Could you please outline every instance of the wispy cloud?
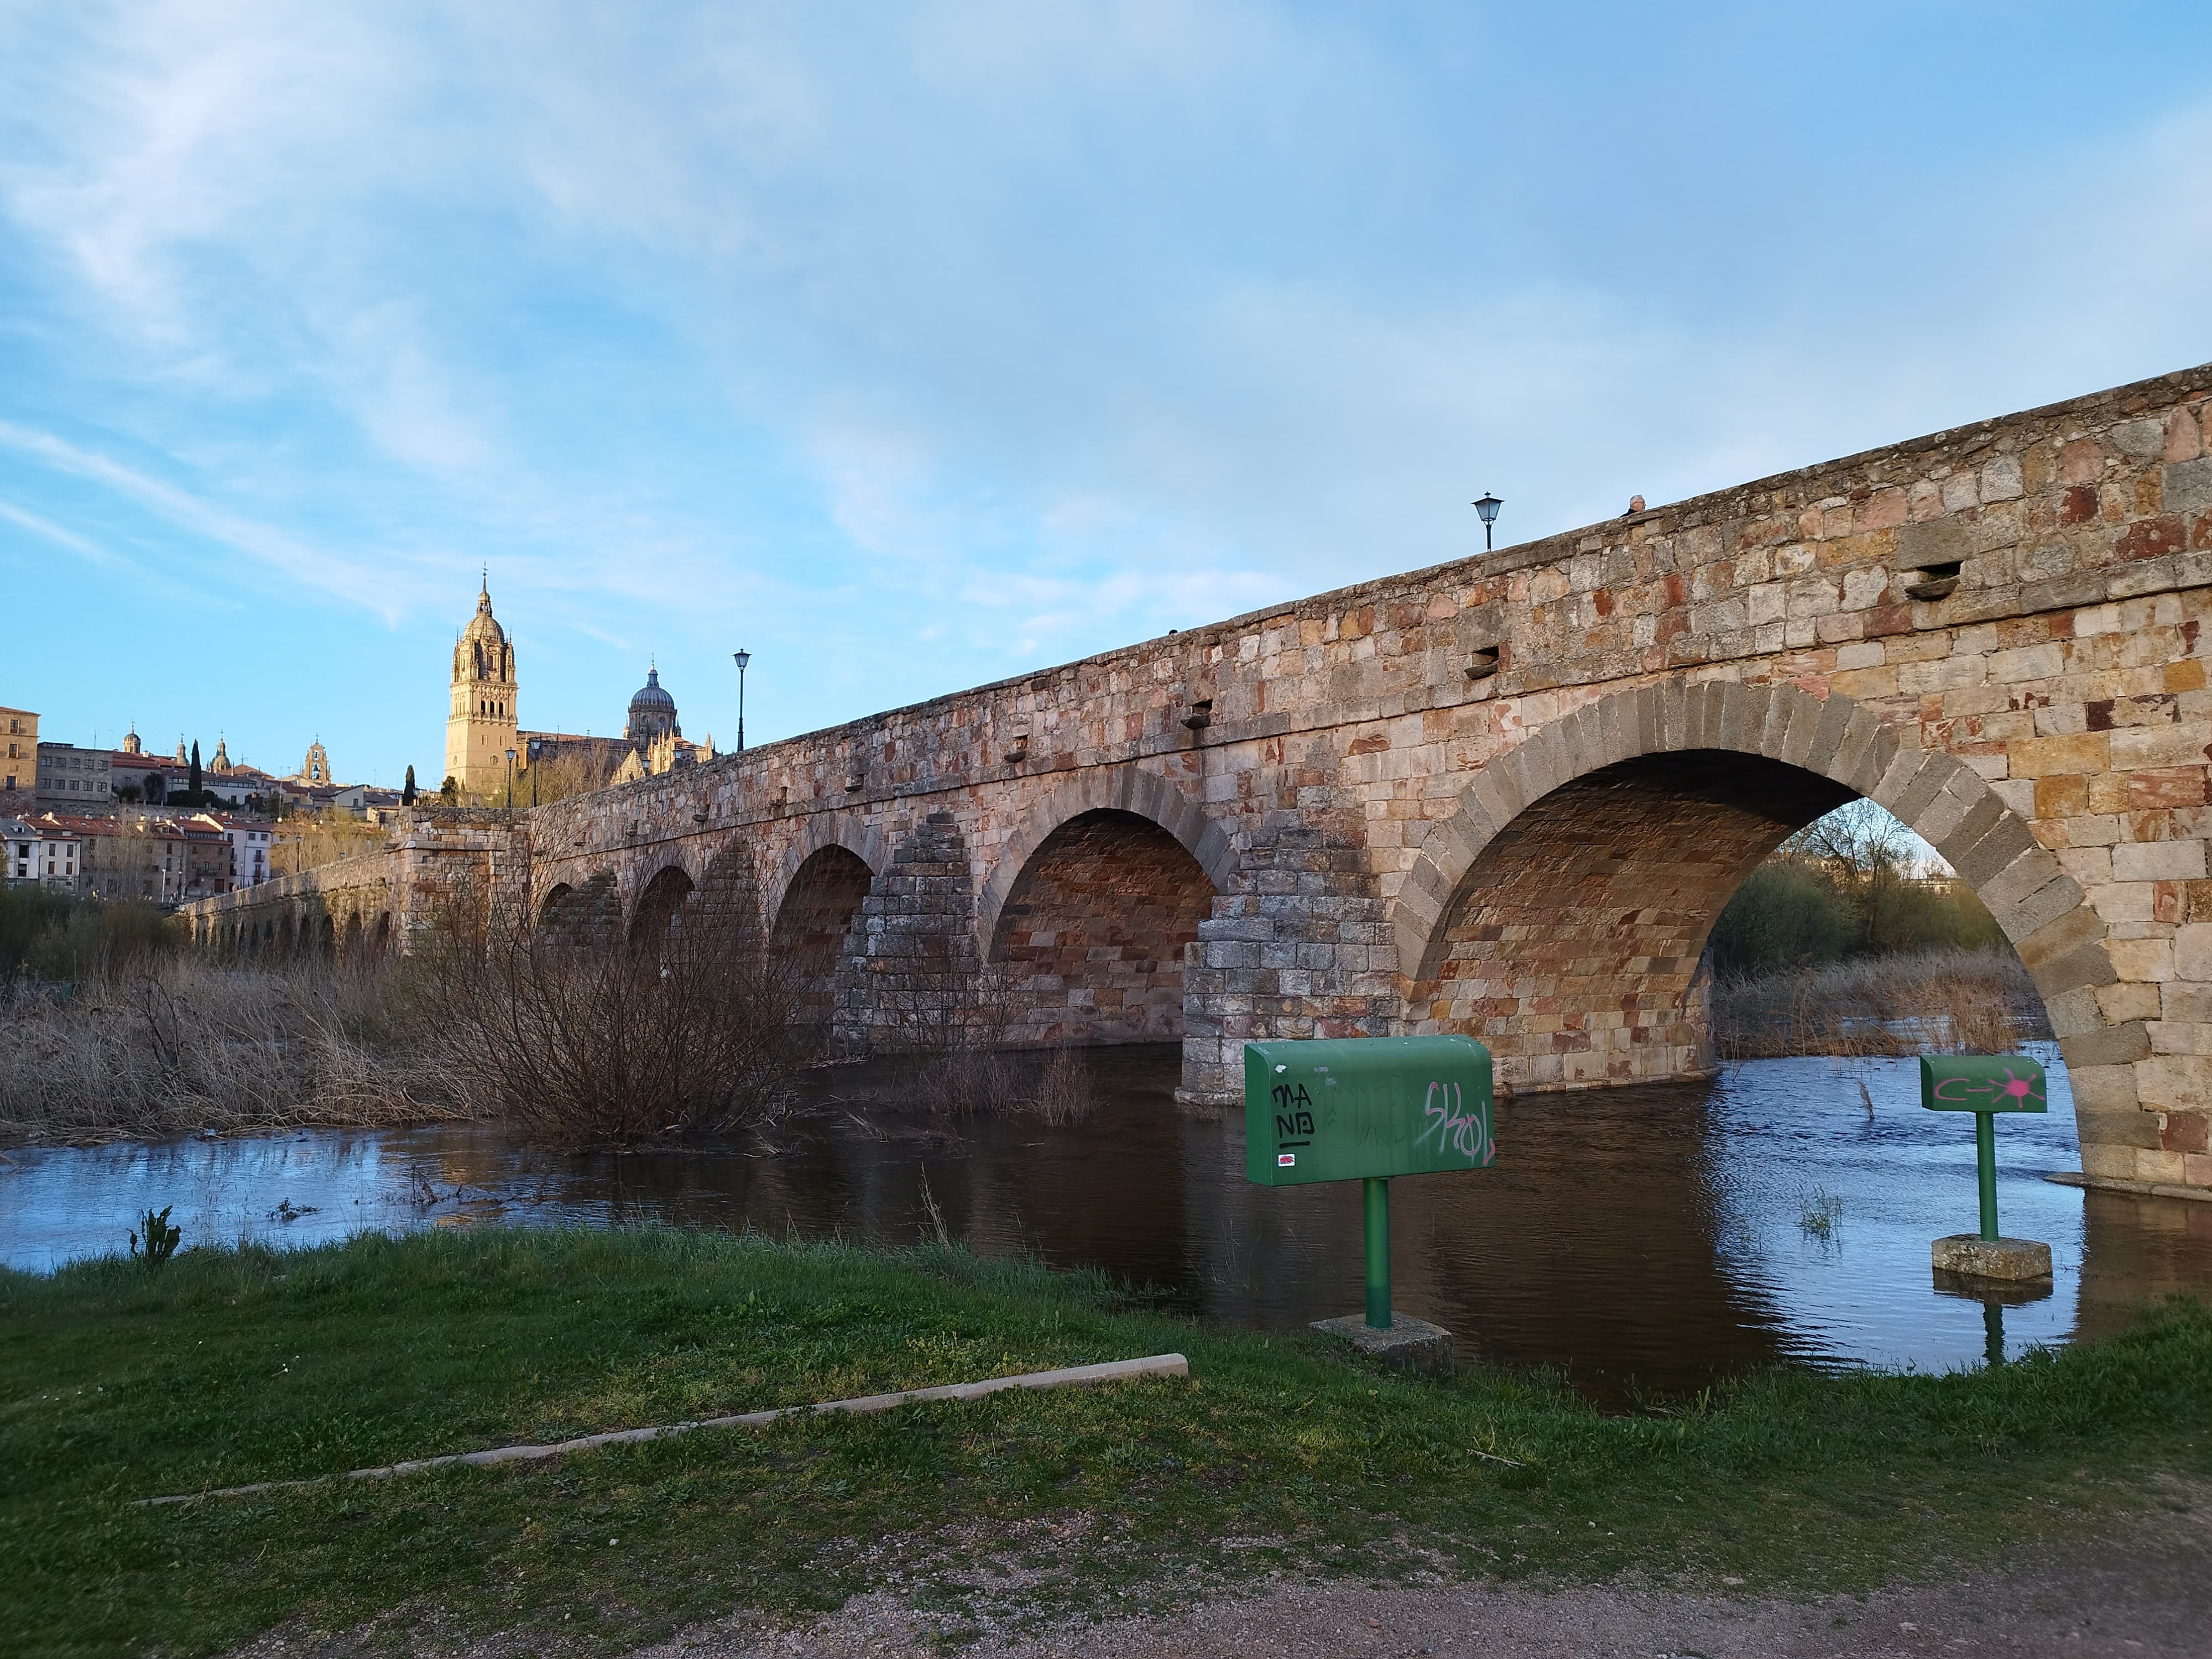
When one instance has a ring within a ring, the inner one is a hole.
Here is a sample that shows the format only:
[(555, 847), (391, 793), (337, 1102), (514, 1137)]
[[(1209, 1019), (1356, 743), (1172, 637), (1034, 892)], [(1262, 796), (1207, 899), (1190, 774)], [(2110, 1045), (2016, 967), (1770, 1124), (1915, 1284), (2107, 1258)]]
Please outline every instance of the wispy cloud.
[(390, 617), (398, 610), (387, 578), (368, 567), (334, 556), (282, 531), (253, 521), (98, 453), (47, 434), (0, 421), (0, 445), (54, 469), (94, 483), (149, 510), (178, 528), (249, 556), (306, 586)]
[(0, 518), (75, 553), (96, 565), (112, 567), (125, 562), (106, 549), (81, 535), (35, 514), (0, 499)]
[[(0, 435), (9, 522), (140, 599), (64, 536), (156, 566), (234, 554), (272, 620), (312, 605), (363, 660), (423, 679), (395, 737), (393, 692), (329, 686), (390, 773), (435, 750), (441, 653), (484, 561), (550, 696), (579, 711), (627, 696), (644, 650), (688, 651), (721, 677), (732, 635), (789, 670), (756, 679), (755, 728), (799, 727), (1478, 547), (1471, 497), (1495, 489), (1511, 541), (1914, 432), (2212, 356), (2212, 106), (2177, 64), (2207, 33), (2201, 5), (2094, 39), (2033, 8), (1993, 42), (1972, 13), (1924, 15), (1905, 53), (1887, 15), (1705, 9), (1427, 7), (1366, 15), (1248, 0), (1015, 0), (866, 9), (754, 3), (639, 7), (84, 1), (0, 9)], [(155, 526), (125, 538), (73, 510), (88, 484)]]

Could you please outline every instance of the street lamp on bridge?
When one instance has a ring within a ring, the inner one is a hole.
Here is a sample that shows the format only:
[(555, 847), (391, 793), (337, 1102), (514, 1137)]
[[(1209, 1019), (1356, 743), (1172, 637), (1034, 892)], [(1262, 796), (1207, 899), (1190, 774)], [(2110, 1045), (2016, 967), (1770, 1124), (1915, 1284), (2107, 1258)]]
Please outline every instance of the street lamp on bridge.
[(1480, 515), (1485, 532), (1486, 552), (1492, 550), (1492, 528), (1502, 505), (1501, 499), (1486, 491), (1485, 495), (1473, 503)]
[(747, 650), (740, 649), (733, 653), (733, 659), (740, 678), (740, 684), (737, 748), (738, 752), (742, 753), (745, 747), (744, 720), (744, 680), (750, 653)]

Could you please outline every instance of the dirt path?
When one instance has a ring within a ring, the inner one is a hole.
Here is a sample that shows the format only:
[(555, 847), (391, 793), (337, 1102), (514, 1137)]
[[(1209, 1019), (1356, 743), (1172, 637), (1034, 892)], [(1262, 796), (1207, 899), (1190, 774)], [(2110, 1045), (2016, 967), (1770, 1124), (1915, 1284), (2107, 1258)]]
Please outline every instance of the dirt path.
[[(2212, 1553), (2203, 1543), (2146, 1542), (2139, 1546), (2100, 1546), (2086, 1553), (1956, 1583), (1802, 1601), (1751, 1596), (1685, 1595), (1622, 1586), (1577, 1586), (1553, 1593), (1464, 1586), (1441, 1589), (1297, 1588), (1215, 1603), (1177, 1616), (1079, 1625), (1011, 1644), (988, 1637), (954, 1651), (1008, 1659), (1209, 1659), (1434, 1655), (1481, 1659), (1492, 1656), (1640, 1659), (1896, 1659), (1901, 1656), (2126, 1656), (2130, 1659), (2204, 1659), (2212, 1649)], [(944, 1653), (932, 1630), (886, 1599), (867, 1598), (814, 1624), (767, 1632), (756, 1620), (735, 1620), (639, 1650), (632, 1659), (902, 1658)]]

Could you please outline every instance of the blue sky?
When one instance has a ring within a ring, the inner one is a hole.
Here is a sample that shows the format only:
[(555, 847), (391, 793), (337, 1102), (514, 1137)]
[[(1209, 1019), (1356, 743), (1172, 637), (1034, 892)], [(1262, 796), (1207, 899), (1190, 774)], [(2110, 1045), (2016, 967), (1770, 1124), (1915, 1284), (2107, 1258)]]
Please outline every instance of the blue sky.
[(751, 649), (747, 732), (757, 742), (1480, 547), (1472, 497), (1501, 495), (1500, 545), (1840, 453), (2212, 359), (2212, 7), (2193, 4), (1597, 5), (892, 5), (0, 3), (0, 702), (39, 708), (56, 738), (191, 737), (285, 771), (319, 734), (344, 778), (435, 781), (449, 647), (484, 566), (519, 647), (525, 725), (610, 731), (654, 657), (692, 734), (734, 735), (734, 647)]

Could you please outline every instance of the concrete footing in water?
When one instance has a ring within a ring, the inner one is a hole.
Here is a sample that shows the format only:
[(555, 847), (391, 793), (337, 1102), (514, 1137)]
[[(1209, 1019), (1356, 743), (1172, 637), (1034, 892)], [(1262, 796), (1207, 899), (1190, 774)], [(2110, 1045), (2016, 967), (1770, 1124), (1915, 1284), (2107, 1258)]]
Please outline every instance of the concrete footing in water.
[(2040, 1242), (2008, 1238), (1985, 1239), (1976, 1234), (1960, 1234), (1937, 1238), (1931, 1243), (1931, 1264), (1936, 1271), (1973, 1278), (2010, 1281), (2049, 1280), (2053, 1274), (2050, 1246)]
[(1394, 1368), (1444, 1376), (1455, 1369), (1455, 1354), (1450, 1334), (1443, 1328), (1394, 1310), (1390, 1327), (1386, 1330), (1370, 1327), (1362, 1313), (1314, 1322), (1311, 1329), (1350, 1341), (1361, 1353), (1380, 1359)]

